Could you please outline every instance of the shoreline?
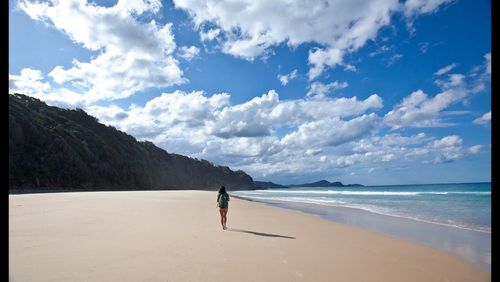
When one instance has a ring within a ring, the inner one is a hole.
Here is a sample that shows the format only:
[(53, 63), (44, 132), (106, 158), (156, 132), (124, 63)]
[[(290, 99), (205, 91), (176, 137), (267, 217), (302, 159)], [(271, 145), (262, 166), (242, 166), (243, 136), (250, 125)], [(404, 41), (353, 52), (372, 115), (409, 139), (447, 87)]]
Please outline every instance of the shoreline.
[(143, 191), (54, 193), (9, 195), (9, 276), (16, 281), (266, 281), (413, 281), (491, 281), (491, 273), (455, 255), (434, 248), (359, 228), (326, 220), (300, 211), (287, 209), (232, 197), (228, 217), (228, 230), (221, 230), (219, 213), (215, 206), (217, 192), (185, 190), (181, 191)]
[(342, 224), (345, 224), (397, 238), (407, 240), (449, 252), (458, 255), (472, 263), (476, 264), (485, 270), (491, 273), (491, 232), (476, 230), (410, 218), (377, 213), (357, 208), (336, 206), (320, 205), (306, 203), (253, 199), (240, 196), (232, 196), (240, 199), (264, 204), (281, 208), (299, 211), (312, 215), (318, 216), (326, 220)]
[(299, 210), (301, 209), (290, 207), (285, 207), (288, 205), (292, 206), (295, 205), (301, 205), (322, 206), (334, 209), (356, 210), (387, 217), (392, 217), (411, 221), (415, 221), (421, 223), (437, 225), (451, 228), (455, 228), (468, 231), (484, 233), (491, 235), (491, 227), (489, 230), (475, 229), (467, 227), (437, 222), (416, 218), (402, 216), (398, 215), (390, 214), (386, 214), (379, 212), (375, 212), (370, 210), (357, 207), (353, 207), (337, 205), (331, 205), (316, 203), (300, 202), (296, 201), (274, 200), (268, 200), (263, 198), (259, 199), (253, 198), (247, 198), (243, 196), (235, 195), (231, 196), (237, 198), (244, 200), (278, 206), (294, 210)]

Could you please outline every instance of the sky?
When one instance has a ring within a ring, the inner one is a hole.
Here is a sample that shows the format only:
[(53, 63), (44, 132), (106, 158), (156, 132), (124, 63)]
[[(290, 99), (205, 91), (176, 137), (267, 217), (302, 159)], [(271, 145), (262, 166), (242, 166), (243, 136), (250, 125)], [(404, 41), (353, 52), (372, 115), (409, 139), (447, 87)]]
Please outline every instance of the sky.
[(250, 0), (92, 1), (76, 0), (54, 1), (21, 1), (9, 0), (9, 93), (20, 93), (40, 99), (49, 105), (72, 109), (79, 108), (106, 124), (134, 136), (139, 141), (150, 141), (170, 153), (176, 153), (245, 171), (255, 180), (287, 184), (296, 184), (321, 180), (340, 181), (345, 184), (383, 185), (476, 182), (491, 182), (491, 0), (352, 0), (348, 1), (332, 0)]

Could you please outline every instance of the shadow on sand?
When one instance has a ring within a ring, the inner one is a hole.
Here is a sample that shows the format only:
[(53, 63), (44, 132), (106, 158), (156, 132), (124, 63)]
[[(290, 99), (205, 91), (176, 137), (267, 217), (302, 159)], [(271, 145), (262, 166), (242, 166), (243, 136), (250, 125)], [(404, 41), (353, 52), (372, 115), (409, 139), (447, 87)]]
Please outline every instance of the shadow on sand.
[(293, 239), (297, 239), (294, 237), (286, 236), (275, 234), (265, 233), (252, 231), (239, 229), (233, 228), (229, 228), (229, 227), (225, 230), (229, 231), (238, 232), (247, 233), (259, 236), (272, 237), (278, 238)]

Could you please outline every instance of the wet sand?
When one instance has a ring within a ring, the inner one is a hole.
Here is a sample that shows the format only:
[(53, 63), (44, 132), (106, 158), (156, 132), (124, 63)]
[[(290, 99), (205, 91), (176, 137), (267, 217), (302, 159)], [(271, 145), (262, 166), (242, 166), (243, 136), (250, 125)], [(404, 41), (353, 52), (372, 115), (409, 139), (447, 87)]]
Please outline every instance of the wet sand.
[(399, 217), (383, 215), (359, 209), (342, 207), (326, 206), (298, 203), (286, 203), (274, 201), (269, 201), (268, 204), (280, 207), (297, 210), (316, 215), (328, 220), (382, 233), (390, 236), (405, 239), (447, 251), (456, 254), (477, 265), (491, 273), (491, 233), (432, 223)]

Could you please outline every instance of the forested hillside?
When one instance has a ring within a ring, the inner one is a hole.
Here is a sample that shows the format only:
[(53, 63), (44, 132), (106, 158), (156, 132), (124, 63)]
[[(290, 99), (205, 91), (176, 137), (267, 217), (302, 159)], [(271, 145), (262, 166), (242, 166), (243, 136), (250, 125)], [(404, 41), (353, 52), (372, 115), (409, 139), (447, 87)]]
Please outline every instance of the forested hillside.
[(13, 191), (25, 188), (35, 188), (77, 190), (126, 190), (149, 189), (201, 189), (214, 190), (224, 185), (229, 189), (254, 189), (253, 179), (243, 171), (234, 171), (224, 166), (216, 166), (205, 160), (199, 160), (176, 154), (169, 153), (150, 142), (138, 142), (135, 138), (112, 127), (101, 124), (96, 118), (89, 115), (82, 110), (69, 110), (49, 106), (37, 99), (19, 94), (9, 94), (9, 190)]

